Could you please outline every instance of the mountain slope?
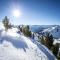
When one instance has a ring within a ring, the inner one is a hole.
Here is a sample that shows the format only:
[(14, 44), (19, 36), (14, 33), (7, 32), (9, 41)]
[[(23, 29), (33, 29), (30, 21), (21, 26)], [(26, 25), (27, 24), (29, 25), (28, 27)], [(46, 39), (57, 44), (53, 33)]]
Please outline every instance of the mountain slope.
[[(16, 34), (19, 36), (14, 35), (16, 36), (13, 35), (13, 36), (10, 35), (15, 33), (16, 32), (7, 33), (9, 32), (2, 31), (0, 37), (0, 60), (41, 60), (41, 59), (45, 60), (46, 59), (47, 60), (48, 59), (46, 55), (39, 49), (37, 45), (33, 43), (30, 39), (22, 35), (20, 35)], [(10, 30), (11, 30), (11, 29), (10, 28)], [(44, 58), (43, 59), (43, 57), (44, 57)]]
[(46, 47), (42, 46), (43, 45), (39, 43), (33, 39), (34, 41), (34, 43), (33, 43), (31, 38), (28, 38), (21, 34), (21, 35), (17, 33), (18, 29), (16, 28), (9, 29), (7, 32), (3, 31), (5, 30), (1, 28), (0, 31), (0, 60), (56, 60), (56, 58), (54, 56)]
[(45, 33), (50, 32), (53, 36), (55, 38), (60, 38), (60, 26), (56, 25), (57, 26), (53, 26), (49, 28), (43, 30), (42, 33)]

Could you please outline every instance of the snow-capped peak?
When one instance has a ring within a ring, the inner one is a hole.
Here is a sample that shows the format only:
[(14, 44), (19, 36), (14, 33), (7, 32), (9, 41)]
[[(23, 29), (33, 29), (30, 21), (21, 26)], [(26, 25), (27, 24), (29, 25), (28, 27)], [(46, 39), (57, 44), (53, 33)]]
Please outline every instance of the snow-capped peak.
[(43, 33), (50, 32), (53, 36), (55, 38), (60, 38), (60, 26), (58, 25), (54, 26), (53, 26), (49, 28), (45, 29), (42, 31)]

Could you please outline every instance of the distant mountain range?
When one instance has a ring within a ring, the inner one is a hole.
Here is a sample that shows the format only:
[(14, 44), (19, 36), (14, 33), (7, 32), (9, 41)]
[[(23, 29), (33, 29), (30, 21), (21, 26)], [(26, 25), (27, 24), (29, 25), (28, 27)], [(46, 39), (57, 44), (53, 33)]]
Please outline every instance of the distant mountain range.
[(60, 38), (60, 26), (58, 25), (34, 25), (30, 26), (31, 31), (34, 32), (41, 33), (45, 33), (50, 32), (53, 36), (55, 38)]

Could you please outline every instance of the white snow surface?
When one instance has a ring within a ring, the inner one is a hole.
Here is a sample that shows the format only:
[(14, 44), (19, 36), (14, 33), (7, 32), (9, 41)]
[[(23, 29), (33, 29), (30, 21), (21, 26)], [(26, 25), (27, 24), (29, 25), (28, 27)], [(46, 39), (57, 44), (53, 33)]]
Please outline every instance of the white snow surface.
[(60, 38), (58, 39), (54, 39), (54, 43), (52, 44), (56, 45), (54, 44), (59, 43), (60, 45)]
[(3, 29), (4, 29), (4, 27), (2, 23), (0, 21), (0, 26), (1, 24), (0, 29), (0, 30)]
[(56, 60), (55, 56), (51, 53), (50, 52), (47, 48), (42, 45), (42, 44), (35, 42), (35, 39), (34, 42), (36, 43), (33, 43), (31, 38), (28, 38), (23, 35), (21, 35), (17, 33), (18, 29), (16, 28), (9, 29), (6, 33), (6, 31), (3, 31), (5, 30), (1, 28), (0, 31), (0, 60)]
[[(11, 29), (6, 32), (5, 31), (2, 31), (0, 35), (0, 60), (41, 60), (42, 59), (42, 60), (48, 60), (47, 56), (40, 50), (37, 45), (35, 44), (30, 39), (22, 35), (20, 35), (16, 33), (16, 29), (14, 28), (14, 29)], [(15, 30), (14, 32), (13, 30)], [(16, 34), (17, 34), (17, 35)], [(44, 57), (44, 58), (43, 58)]]

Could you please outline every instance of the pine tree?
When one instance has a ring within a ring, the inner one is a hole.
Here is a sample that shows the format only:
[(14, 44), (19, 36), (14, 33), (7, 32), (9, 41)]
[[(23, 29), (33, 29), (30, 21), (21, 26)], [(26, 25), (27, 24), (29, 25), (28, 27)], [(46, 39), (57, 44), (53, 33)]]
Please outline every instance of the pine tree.
[(57, 57), (58, 52), (59, 48), (59, 44), (58, 43), (55, 45), (53, 45), (51, 49), (54, 55)]
[(28, 26), (24, 26), (22, 30), (25, 36), (31, 37), (31, 31), (29, 30), (29, 26), (27, 25)]
[(51, 34), (49, 38), (50, 42), (50, 47), (54, 46), (53, 45), (53, 35)]
[(28, 24), (26, 27), (28, 30), (30, 29)]
[(45, 44), (44, 36), (41, 36), (41, 43), (44, 44)]
[(2, 22), (3, 22), (5, 29), (5, 31), (7, 31), (9, 27), (9, 20), (6, 15), (5, 17)]
[(53, 38), (52, 33), (50, 36), (50, 33), (48, 33), (45, 39), (45, 45), (50, 49), (52, 47), (53, 43)]

